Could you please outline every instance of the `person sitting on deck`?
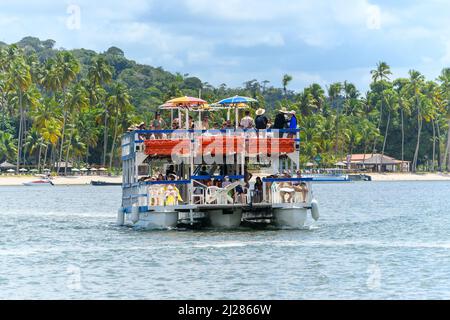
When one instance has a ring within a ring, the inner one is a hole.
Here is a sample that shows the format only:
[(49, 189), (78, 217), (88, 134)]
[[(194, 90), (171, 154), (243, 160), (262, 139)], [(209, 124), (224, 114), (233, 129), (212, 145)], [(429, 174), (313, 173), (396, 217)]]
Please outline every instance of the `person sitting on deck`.
[(167, 168), (166, 173), (166, 179), (169, 180), (169, 176), (172, 175), (176, 176), (176, 174), (175, 170), (174, 165), (171, 165)]
[[(282, 182), (279, 184), (280, 190), (279, 188), (280, 192), (281, 199), (283, 203), (291, 203), (295, 194), (295, 190), (291, 182), (285, 181), (287, 182)], [(290, 175), (287, 173), (285, 173), (283, 177), (284, 178), (290, 178)], [(286, 194), (288, 197), (287, 201), (286, 199)]]

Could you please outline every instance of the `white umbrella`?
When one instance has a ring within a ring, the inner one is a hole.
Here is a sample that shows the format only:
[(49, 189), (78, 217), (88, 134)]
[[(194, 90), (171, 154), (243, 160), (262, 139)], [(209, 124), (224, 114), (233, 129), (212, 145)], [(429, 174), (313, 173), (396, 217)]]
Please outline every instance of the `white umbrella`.
[(20, 171), (18, 172), (28, 172), (28, 170), (24, 168), (22, 168), (18, 170)]
[(348, 165), (343, 162), (338, 162), (334, 165), (337, 166), (344, 167)]
[(7, 172), (9, 173), (13, 173), (16, 171), (12, 169), (8, 169)]
[(38, 170), (36, 169), (31, 169), (30, 172), (38, 172)]
[(310, 162), (306, 163), (306, 166), (309, 167), (313, 167), (314, 165), (314, 163)]
[(93, 171), (99, 171), (95, 168), (91, 168), (88, 170)]
[(48, 172), (50, 171), (50, 169), (44, 168), (43, 171)]
[(80, 171), (85, 172), (89, 170), (86, 168), (81, 168)]
[(100, 171), (107, 171), (107, 169), (103, 167), (98, 170)]
[(80, 170), (76, 168), (71, 169), (72, 172), (79, 172)]

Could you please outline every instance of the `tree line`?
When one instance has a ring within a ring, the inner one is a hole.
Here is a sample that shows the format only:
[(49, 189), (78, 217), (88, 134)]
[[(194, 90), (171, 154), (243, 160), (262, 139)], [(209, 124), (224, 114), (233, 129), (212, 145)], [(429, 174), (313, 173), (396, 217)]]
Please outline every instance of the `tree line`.
[[(419, 71), (411, 70), (407, 78), (392, 79), (391, 68), (384, 62), (379, 62), (371, 73), (372, 81), (367, 92), (361, 93), (354, 84), (346, 81), (331, 84), (325, 87), (315, 83), (296, 93), (288, 88), (293, 78), (288, 74), (283, 76), (279, 87), (255, 79), (245, 82), (240, 88), (230, 88), (225, 84), (215, 87), (189, 74), (169, 73), (162, 68), (142, 65), (127, 59), (119, 48), (113, 47), (102, 53), (84, 49), (68, 50), (54, 48), (55, 41), (28, 37), (13, 45), (0, 44), (0, 161), (8, 160), (18, 166), (33, 166), (40, 170), (44, 168), (67, 172), (67, 163), (73, 163), (77, 166), (96, 164), (112, 169), (120, 168), (120, 136), (131, 124), (143, 121), (149, 124), (159, 105), (171, 98), (183, 95), (199, 96), (210, 102), (238, 94), (255, 97), (272, 118), (282, 106), (297, 112), (301, 129), (301, 161), (304, 165), (320, 154), (323, 166), (332, 166), (347, 155), (357, 153), (381, 153), (412, 162), (412, 170), (448, 170), (450, 165), (449, 115), (450, 87), (450, 69), (445, 68), (436, 80), (427, 80)], [(226, 113), (210, 113), (210, 123), (220, 126)]]

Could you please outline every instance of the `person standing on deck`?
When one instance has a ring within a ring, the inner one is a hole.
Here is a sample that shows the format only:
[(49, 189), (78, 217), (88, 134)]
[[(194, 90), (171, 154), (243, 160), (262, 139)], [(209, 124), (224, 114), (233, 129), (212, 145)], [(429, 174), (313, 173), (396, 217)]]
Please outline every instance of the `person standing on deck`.
[[(275, 118), (274, 122), (273, 129), (279, 130), (283, 130), (287, 128), (288, 126), (288, 122), (286, 118), (286, 115), (288, 112), (284, 106), (279, 112)], [(280, 132), (280, 139), (283, 135), (282, 132), (281, 134)]]
[(251, 129), (255, 127), (255, 123), (253, 119), (250, 115), (250, 111), (248, 110), (246, 110), (245, 113), (245, 117), (241, 119), (240, 124), (241, 127), (245, 130)]
[[(164, 129), (166, 125), (165, 121), (161, 118), (161, 116), (159, 112), (156, 112), (155, 114), (155, 118), (152, 123), (153, 130), (162, 130)], [(161, 139), (162, 138), (162, 134), (160, 133), (156, 133), (155, 136), (157, 139)]]
[(289, 125), (289, 129), (292, 130), (288, 135), (289, 138), (293, 138), (294, 137), (296, 133), (295, 130), (297, 129), (298, 121), (297, 123), (296, 113), (295, 111), (291, 111), (290, 114), (291, 118), (290, 116)]

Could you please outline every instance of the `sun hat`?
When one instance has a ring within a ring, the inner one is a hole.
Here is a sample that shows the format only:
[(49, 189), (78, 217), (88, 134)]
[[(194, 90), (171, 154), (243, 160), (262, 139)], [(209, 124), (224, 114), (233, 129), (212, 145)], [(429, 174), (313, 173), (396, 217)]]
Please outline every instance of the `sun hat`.
[(282, 108), (278, 111), (282, 113), (286, 113), (286, 114), (290, 112), (285, 108), (287, 107), (282, 107)]
[(259, 116), (265, 114), (265, 109), (261, 108), (260, 108), (256, 110), (256, 115)]

